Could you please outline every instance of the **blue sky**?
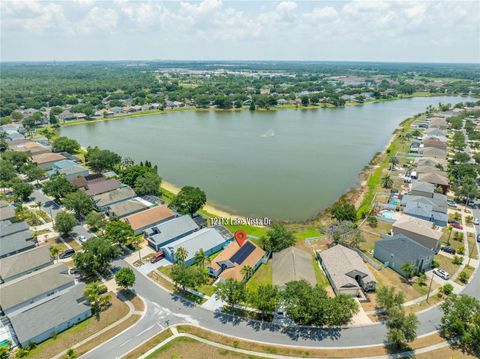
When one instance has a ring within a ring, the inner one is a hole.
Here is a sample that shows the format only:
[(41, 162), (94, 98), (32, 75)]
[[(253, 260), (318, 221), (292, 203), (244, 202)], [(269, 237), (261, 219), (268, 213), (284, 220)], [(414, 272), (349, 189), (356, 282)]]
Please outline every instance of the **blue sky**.
[(0, 4), (1, 28), (1, 45), (0, 60), (5, 61), (121, 60), (249, 60), (370, 61), (433, 62), (480, 62), (480, 1), (408, 1), (404, 0), (386, 1), (357, 0), (353, 1), (227, 1), (215, 0), (170, 2), (113, 0), (109, 1), (81, 0), (57, 1), (22, 0), (2, 0)]

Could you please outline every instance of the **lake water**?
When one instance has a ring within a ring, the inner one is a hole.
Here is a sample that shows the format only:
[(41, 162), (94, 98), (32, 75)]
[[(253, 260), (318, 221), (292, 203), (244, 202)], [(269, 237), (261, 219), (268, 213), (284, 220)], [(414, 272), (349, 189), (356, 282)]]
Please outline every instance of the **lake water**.
[(75, 139), (85, 146), (98, 146), (132, 158), (137, 161), (147, 160), (158, 165), (160, 175), (166, 180), (180, 187), (186, 185), (198, 186), (206, 191), (209, 203), (219, 208), (233, 213), (256, 216), (268, 216), (274, 219), (303, 220), (313, 216), (331, 204), (342, 194), (358, 182), (357, 175), (375, 153), (384, 149), (394, 130), (405, 118), (424, 111), (428, 105), (436, 105), (440, 102), (452, 104), (469, 99), (457, 97), (425, 97), (333, 109), (297, 110), (281, 110), (269, 112), (251, 112), (247, 111), (231, 112), (175, 112), (78, 125), (61, 129), (61, 134)]

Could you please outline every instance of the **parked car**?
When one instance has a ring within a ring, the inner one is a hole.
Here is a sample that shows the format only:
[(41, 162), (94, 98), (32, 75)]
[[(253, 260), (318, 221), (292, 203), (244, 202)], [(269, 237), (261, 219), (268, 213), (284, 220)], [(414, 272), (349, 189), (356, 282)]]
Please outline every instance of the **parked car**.
[(85, 242), (86, 241), (86, 237), (84, 235), (80, 235), (79, 237), (78, 235), (78, 239), (82, 242)]
[(157, 253), (152, 257), (150, 259), (150, 263), (155, 263), (164, 258), (164, 254), (163, 251), (161, 251)]
[(457, 208), (457, 204), (452, 200), (447, 200), (448, 207), (449, 206), (455, 208)]
[(458, 229), (462, 230), (463, 228), (463, 226), (458, 223), (454, 222), (456, 223), (451, 223), (451, 226), (457, 229)]
[(456, 250), (453, 247), (449, 246), (444, 246), (440, 248), (442, 249), (441, 250), (447, 253), (452, 254), (456, 254)]
[(480, 244), (480, 234), (477, 234), (477, 242), (479, 242)]
[(474, 218), (473, 222), (475, 225), (479, 225), (480, 223), (479, 218)]
[(59, 255), (60, 260), (61, 259), (65, 259), (71, 257), (75, 254), (75, 250), (73, 249), (68, 249), (66, 250)]
[(448, 280), (450, 278), (449, 273), (442, 269), (435, 268), (433, 271), (433, 273), (445, 280)]

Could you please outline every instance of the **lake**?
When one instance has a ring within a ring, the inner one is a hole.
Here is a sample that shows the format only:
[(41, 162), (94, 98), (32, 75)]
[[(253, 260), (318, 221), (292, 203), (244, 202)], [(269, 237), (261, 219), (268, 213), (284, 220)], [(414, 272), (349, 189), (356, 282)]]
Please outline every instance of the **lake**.
[(267, 112), (252, 112), (248, 111), (228, 112), (211, 111), (199, 112), (174, 112), (77, 125), (61, 129), (61, 134), (76, 139), (84, 146), (98, 146), (132, 158), (138, 162), (147, 160), (158, 165), (160, 175), (167, 181), (179, 186), (192, 185), (202, 188), (207, 194), (209, 204), (231, 213), (288, 220), (302, 220), (310, 218), (329, 205), (358, 182), (357, 175), (376, 153), (383, 150), (389, 141), (395, 128), (406, 118), (425, 110), (429, 104), (465, 102), (469, 98), (451, 97), (421, 97), (333, 109), (295, 110), (282, 110)]

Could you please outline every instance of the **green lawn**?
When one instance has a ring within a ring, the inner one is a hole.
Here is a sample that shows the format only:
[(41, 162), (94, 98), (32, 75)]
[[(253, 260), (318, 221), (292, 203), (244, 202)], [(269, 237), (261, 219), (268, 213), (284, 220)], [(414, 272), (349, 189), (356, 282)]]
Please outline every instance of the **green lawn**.
[(314, 227), (310, 227), (300, 232), (296, 232), (295, 235), (296, 239), (299, 240), (304, 240), (308, 238), (317, 237), (318, 237), (322, 236), (318, 229)]
[(452, 259), (447, 257), (440, 254), (436, 255), (434, 259), (440, 263), (440, 268), (443, 269), (448, 272), (451, 276), (458, 270), (459, 266), (452, 263)]
[(259, 285), (264, 284), (271, 284), (272, 282), (272, 261), (270, 260), (266, 264), (262, 264), (248, 281), (246, 287), (247, 285), (247, 289), (256, 289)]
[(322, 287), (325, 287), (329, 285), (329, 284), (328, 280), (323, 272), (320, 268), (319, 265), (315, 259), (315, 258), (312, 257), (313, 265), (315, 272), (316, 280), (318, 285)]

